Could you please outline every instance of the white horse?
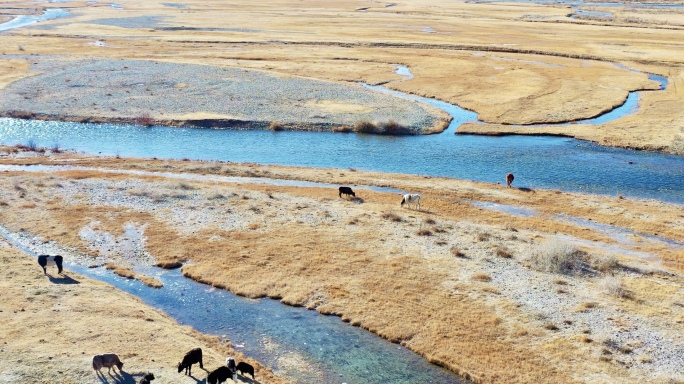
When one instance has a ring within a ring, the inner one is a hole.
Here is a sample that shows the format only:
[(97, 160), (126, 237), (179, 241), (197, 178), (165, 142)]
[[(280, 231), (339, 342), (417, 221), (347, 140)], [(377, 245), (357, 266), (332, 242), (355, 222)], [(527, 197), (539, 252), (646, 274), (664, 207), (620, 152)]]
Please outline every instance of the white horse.
[(421, 196), (418, 194), (404, 194), (401, 202), (401, 206), (402, 206), (406, 203), (410, 209), (412, 202), (414, 205), (414, 209), (419, 210), (420, 210), (420, 200)]

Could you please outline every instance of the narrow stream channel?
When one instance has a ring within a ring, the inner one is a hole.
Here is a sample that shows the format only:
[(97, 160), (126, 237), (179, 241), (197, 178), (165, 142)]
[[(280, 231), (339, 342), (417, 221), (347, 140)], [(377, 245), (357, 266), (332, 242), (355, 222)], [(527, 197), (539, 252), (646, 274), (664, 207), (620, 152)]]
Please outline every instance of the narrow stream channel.
[[(103, 268), (89, 268), (85, 265), (73, 263), (64, 252), (58, 252), (66, 256), (65, 269), (67, 274), (72, 271), (88, 277), (111, 284), (121, 290), (141, 298), (146, 304), (162, 310), (181, 324), (189, 325), (203, 333), (217, 335), (230, 339), (239, 351), (258, 360), (276, 372), (299, 383), (348, 383), (386, 384), (432, 383), (441, 384), (464, 382), (451, 372), (430, 363), (418, 355), (397, 344), (393, 344), (368, 332), (343, 322), (337, 316), (324, 316), (304, 308), (287, 306), (275, 300), (267, 299), (252, 300), (243, 298), (226, 291), (198, 283), (182, 276), (180, 270), (164, 270), (153, 267), (139, 267), (136, 271), (159, 279), (165, 286), (160, 289), (151, 288), (138, 281), (123, 278)], [(10, 233), (0, 226), (0, 235), (25, 252), (36, 256), (41, 245), (30, 244), (31, 240)], [(295, 366), (290, 361), (299, 361)]]
[(22, 27), (42, 21), (52, 20), (54, 19), (66, 17), (70, 15), (70, 13), (64, 10), (57, 8), (50, 8), (52, 9), (47, 9), (40, 15), (21, 15), (16, 17), (12, 20), (8, 22), (0, 24), (0, 32)]

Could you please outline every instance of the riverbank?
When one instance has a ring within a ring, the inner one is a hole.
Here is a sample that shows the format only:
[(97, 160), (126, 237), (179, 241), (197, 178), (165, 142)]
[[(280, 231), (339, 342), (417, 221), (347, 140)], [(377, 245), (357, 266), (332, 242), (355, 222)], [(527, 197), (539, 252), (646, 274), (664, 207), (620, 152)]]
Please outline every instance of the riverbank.
[[(3, 325), (0, 330), (0, 337), (3, 341), (0, 357), (0, 382), (14, 383), (18, 382), (103, 383), (92, 370), (92, 355), (108, 352), (116, 352), (124, 363), (123, 373), (117, 377), (108, 375), (106, 368), (103, 372), (107, 382), (137, 383), (145, 372), (153, 372), (157, 382), (180, 384), (194, 383), (208, 373), (195, 365), (193, 371), (194, 378), (177, 373), (176, 365), (187, 351), (196, 347), (202, 347), (205, 369), (210, 371), (224, 364), (226, 355), (236, 356), (236, 360), (244, 360), (244, 356), (232, 348), (229, 342), (201, 334), (188, 327), (180, 325), (168, 316), (144, 304), (139, 300), (108, 285), (66, 270), (63, 275), (57, 275), (55, 267), (48, 267), (48, 276), (44, 276), (34, 257), (18, 250), (0, 238), (0, 260), (3, 266), (0, 281), (0, 319)], [(256, 367), (258, 380), (262, 383), (285, 383), (254, 360), (246, 359)]]
[[(1, 163), (81, 166), (86, 168), (3, 172), (2, 224), (12, 231), (69, 249), (68, 257), (133, 266), (140, 262), (164, 265), (183, 264), (183, 275), (247, 297), (270, 297), (341, 318), (401, 345), (480, 383), (549, 382), (626, 382), (680, 380), (684, 310), (677, 304), (684, 300), (679, 291), (684, 254), (684, 222), (679, 205), (654, 201), (539, 190), (523, 190), (461, 180), (334, 169), (315, 169), (216, 162), (126, 159), (15, 151), (7, 148)], [(532, 255), (553, 253), (549, 244), (566, 244), (578, 258), (582, 272), (546, 272)], [(421, 211), (401, 209), (396, 191), (364, 189), (363, 184), (422, 193)], [(336, 188), (296, 185), (296, 180), (353, 186), (357, 199), (339, 199)], [(129, 257), (129, 249), (142, 249), (144, 257)], [(261, 178), (263, 183), (238, 178), (244, 176)], [(290, 180), (290, 186), (264, 180)], [(111, 239), (103, 244), (94, 239)]]

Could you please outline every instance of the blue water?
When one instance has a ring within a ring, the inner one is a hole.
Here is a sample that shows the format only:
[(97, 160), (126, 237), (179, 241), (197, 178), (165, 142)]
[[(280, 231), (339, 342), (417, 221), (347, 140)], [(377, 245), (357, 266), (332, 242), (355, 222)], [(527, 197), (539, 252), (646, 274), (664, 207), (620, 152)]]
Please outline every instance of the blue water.
[[(200, 332), (228, 338), (237, 349), (258, 360), (274, 371), (298, 383), (359, 383), (378, 384), (391, 383), (402, 384), (417, 383), (454, 384), (466, 382), (451, 372), (430, 363), (416, 354), (399, 345), (391, 343), (368, 332), (345, 323), (337, 316), (324, 316), (301, 307), (291, 307), (270, 299), (253, 300), (240, 297), (229, 292), (196, 282), (182, 276), (180, 269), (168, 270), (152, 267), (135, 268), (136, 272), (157, 278), (164, 284), (160, 290), (146, 286), (139, 281), (123, 278), (103, 268), (92, 268), (65, 260), (65, 275), (71, 271), (112, 285), (143, 300), (148, 305), (162, 310), (181, 324), (191, 326)], [(0, 236), (30, 255), (37, 256), (36, 252), (1, 226)], [(305, 371), (282, 364), (279, 357), (300, 356), (310, 369)]]
[[(101, 268), (91, 269), (81, 266), (67, 266), (68, 269), (111, 284), (124, 291), (140, 297), (146, 304), (163, 310), (182, 324), (189, 325), (203, 333), (224, 335), (235, 344), (242, 346), (239, 350), (267, 365), (277, 372), (283, 371), (300, 383), (397, 383), (461, 383), (455, 374), (432, 364), (404, 347), (389, 342), (361, 329), (342, 322), (339, 317), (321, 315), (314, 311), (282, 305), (279, 301), (269, 299), (249, 300), (183, 277), (179, 270), (165, 271), (155, 268), (144, 272), (159, 279), (165, 286), (160, 289), (150, 288), (137, 281), (123, 278)], [(303, 372), (280, 367), (278, 359), (293, 352), (303, 357), (313, 372)]]
[(327, 133), (215, 130), (183, 128), (173, 129), (161, 127), (144, 128), (124, 125), (63, 123), (10, 119), (0, 119), (0, 142), (11, 144), (25, 143), (32, 138), (38, 145), (50, 147), (55, 143), (84, 152), (138, 157), (185, 158), (280, 164), (304, 166), (350, 168), (453, 177), (494, 182), (500, 181), (507, 172), (515, 172), (517, 187), (548, 188), (658, 198), (662, 200), (684, 202), (684, 157), (607, 148), (571, 139), (509, 136), (497, 138), (474, 136), (437, 135), (388, 137), (382, 136)]
[(684, 157), (658, 153), (602, 147), (592, 143), (565, 138), (518, 136), (490, 137), (470, 135), (454, 135), (451, 130), (441, 134), (422, 136), (386, 136), (316, 132), (285, 132), (153, 127), (148, 128), (127, 125), (64, 123), (2, 118), (0, 122), (0, 144), (24, 144), (31, 140), (40, 146), (51, 147), (57, 143), (62, 147), (95, 154), (180, 159), (184, 158), (315, 167), (329, 167), (450, 177), (489, 182), (504, 182), (504, 176), (510, 172), (515, 173), (515, 187), (540, 188), (651, 198), (684, 204)]
[(37, 22), (56, 19), (66, 17), (70, 15), (70, 13), (61, 9), (53, 8), (45, 10), (43, 14), (39, 15), (21, 15), (8, 22), (0, 24), (0, 32), (21, 27), (32, 24)]

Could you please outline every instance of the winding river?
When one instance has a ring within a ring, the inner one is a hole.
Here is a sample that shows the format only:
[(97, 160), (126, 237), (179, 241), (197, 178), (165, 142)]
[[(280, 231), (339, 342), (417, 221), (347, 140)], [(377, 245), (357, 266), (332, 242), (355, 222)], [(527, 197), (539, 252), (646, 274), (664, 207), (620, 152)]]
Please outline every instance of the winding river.
[[(383, 136), (313, 132), (284, 132), (154, 127), (146, 128), (129, 125), (67, 123), (0, 118), (0, 144), (25, 144), (30, 141), (45, 147), (59, 146), (88, 153), (131, 157), (186, 158), (318, 167), (353, 168), (366, 170), (450, 177), (489, 182), (501, 182), (507, 172), (515, 173), (517, 187), (544, 188), (656, 199), (684, 204), (684, 157), (648, 152), (602, 147), (592, 143), (566, 138), (517, 136), (494, 137), (453, 135), (457, 127), (467, 121), (477, 121), (477, 115), (451, 104), (404, 94), (384, 88), (369, 88), (426, 103), (446, 111), (455, 118), (448, 130), (441, 134), (425, 136)], [(147, 304), (163, 310), (182, 324), (188, 324), (202, 332), (227, 336), (247, 354), (261, 361), (276, 371), (303, 383), (414, 383), (459, 383), (458, 378), (402, 347), (344, 323), (337, 317), (322, 316), (313, 311), (285, 306), (274, 300), (249, 300), (183, 278), (179, 271), (165, 271), (154, 268), (140, 268), (140, 272), (156, 277), (164, 283), (164, 289), (152, 289), (138, 282), (119, 277), (101, 268), (93, 269), (72, 263), (67, 269), (111, 284), (144, 300)], [(577, 123), (600, 124), (634, 112), (638, 106), (638, 92), (632, 92), (621, 107), (601, 116)], [(310, 368), (305, 372), (282, 365), (282, 357), (301, 357)], [(37, 20), (19, 18), (0, 26), (0, 31), (30, 24)], [(32, 248), (0, 229), (1, 234), (33, 255)], [(398, 73), (409, 79), (412, 75), (409, 70), (400, 67)], [(667, 79), (650, 76), (664, 87)], [(46, 17), (64, 16), (56, 13)], [(526, 211), (520, 215), (534, 214)]]
[[(236, 131), (232, 130), (154, 127), (146, 128), (131, 125), (89, 124), (39, 121), (2, 118), (0, 122), (0, 144), (25, 144), (31, 140), (40, 146), (51, 147), (55, 145), (88, 153), (132, 157), (185, 158), (316, 167), (351, 168), (376, 171), (450, 177), (495, 183), (502, 182), (505, 173), (512, 172), (516, 175), (516, 186), (534, 189), (541, 188), (656, 199), (684, 204), (684, 157), (659, 153), (603, 147), (592, 143), (568, 138), (525, 136), (492, 137), (469, 135), (453, 135), (453, 127), (441, 134), (422, 136), (386, 136), (316, 132)], [(456, 115), (454, 126), (467, 117)]]

